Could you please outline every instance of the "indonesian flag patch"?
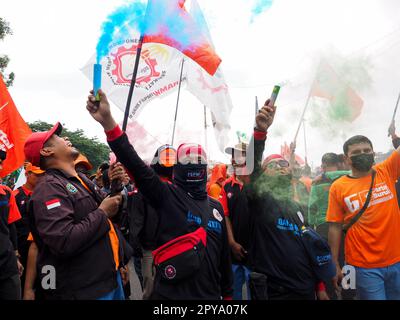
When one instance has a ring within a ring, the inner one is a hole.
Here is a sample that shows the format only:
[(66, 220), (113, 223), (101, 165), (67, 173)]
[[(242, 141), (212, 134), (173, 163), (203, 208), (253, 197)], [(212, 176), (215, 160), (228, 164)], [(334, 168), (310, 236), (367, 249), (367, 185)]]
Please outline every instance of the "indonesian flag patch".
[(52, 199), (54, 200), (47, 201), (45, 204), (48, 210), (58, 207), (62, 206), (61, 205), (60, 200), (58, 199)]

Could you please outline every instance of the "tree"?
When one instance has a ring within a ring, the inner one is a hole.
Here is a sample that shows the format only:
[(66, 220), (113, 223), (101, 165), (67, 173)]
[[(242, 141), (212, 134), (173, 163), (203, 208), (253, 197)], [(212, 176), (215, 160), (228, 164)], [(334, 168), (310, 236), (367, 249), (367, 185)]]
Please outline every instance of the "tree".
[[(93, 166), (93, 173), (101, 163), (109, 161), (109, 156), (110, 150), (108, 146), (102, 143), (96, 138), (89, 138), (85, 136), (83, 130), (79, 129), (74, 131), (69, 131), (63, 124), (63, 130), (61, 136), (65, 136), (68, 137), (74, 147), (79, 150), (82, 154), (86, 156)], [(28, 123), (33, 132), (44, 131), (48, 131), (53, 125), (39, 120), (32, 123)]]
[[(10, 60), (8, 56), (7, 55), (4, 55), (0, 56), (0, 75), (2, 76), (7, 87), (11, 86), (14, 80), (15, 76), (15, 75), (12, 71), (11, 73), (7, 75), (5, 74), (5, 70), (7, 67)], [(0, 17), (0, 40), (3, 40), (7, 35), (11, 35), (12, 31), (7, 21)]]

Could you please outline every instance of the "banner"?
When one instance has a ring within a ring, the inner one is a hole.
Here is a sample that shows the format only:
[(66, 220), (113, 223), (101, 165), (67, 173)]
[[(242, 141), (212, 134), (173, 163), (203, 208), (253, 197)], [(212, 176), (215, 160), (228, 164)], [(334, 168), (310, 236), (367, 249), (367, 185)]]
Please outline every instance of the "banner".
[[(135, 119), (146, 104), (157, 98), (162, 98), (172, 93), (178, 88), (182, 54), (177, 50), (162, 44), (151, 43), (147, 43), (143, 45), (140, 59), (138, 73), (130, 110), (130, 119)], [(136, 51), (139, 38), (137, 34), (136, 37), (130, 38), (111, 44), (109, 54), (102, 58), (101, 63), (103, 72), (102, 77), (102, 88), (109, 99), (120, 109), (124, 112), (136, 57)], [(95, 54), (81, 70), (91, 82), (93, 78), (93, 64), (96, 63), (96, 55)]]

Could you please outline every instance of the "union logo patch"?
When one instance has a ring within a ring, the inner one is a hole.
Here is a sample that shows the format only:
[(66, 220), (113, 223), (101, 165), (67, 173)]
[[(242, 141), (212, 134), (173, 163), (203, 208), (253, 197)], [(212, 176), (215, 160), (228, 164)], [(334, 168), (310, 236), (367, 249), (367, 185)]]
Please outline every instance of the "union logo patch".
[(166, 278), (171, 279), (175, 278), (176, 274), (176, 270), (174, 266), (170, 265), (166, 266), (164, 270), (164, 275), (165, 273)]
[(78, 192), (78, 190), (75, 186), (70, 183), (69, 182), (66, 186), (66, 188), (70, 193), (74, 193), (73, 194)]

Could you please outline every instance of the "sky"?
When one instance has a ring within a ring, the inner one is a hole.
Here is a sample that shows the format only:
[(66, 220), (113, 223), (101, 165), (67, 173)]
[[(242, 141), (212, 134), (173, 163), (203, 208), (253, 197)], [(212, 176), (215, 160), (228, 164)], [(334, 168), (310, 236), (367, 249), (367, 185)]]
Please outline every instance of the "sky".
[[(309, 107), (305, 116), (308, 161), (314, 166), (319, 165), (321, 157), (325, 152), (341, 152), (344, 140), (355, 134), (365, 134), (373, 141), (375, 151), (387, 152), (391, 147), (387, 131), (400, 88), (400, 2), (396, 0), (274, 0), (272, 7), (252, 19), (251, 13), (255, 0), (197, 0), (204, 12), (216, 50), (223, 61), (222, 65), (231, 94), (234, 106), (231, 117), (232, 144), (236, 131), (250, 133), (254, 124), (254, 101), (256, 95), (261, 103), (269, 97), (275, 84), (283, 84), (277, 102), (277, 111), (274, 123), (269, 131), (266, 154), (279, 152), (281, 144), (292, 141), (314, 77), (316, 68), (322, 56), (354, 63), (364, 60), (369, 76), (367, 85), (361, 86), (357, 92), (364, 101), (362, 113), (353, 123), (338, 124), (333, 131), (321, 125), (310, 126), (314, 108)], [(13, 34), (0, 43), (0, 54), (7, 54), (11, 60), (8, 70), (15, 72), (16, 78), (10, 92), (19, 111), (27, 122), (41, 120), (52, 123), (60, 121), (70, 129), (82, 128), (89, 137), (97, 136), (101, 141), (106, 141), (101, 126), (92, 120), (85, 108), (87, 95), (92, 85), (85, 77), (80, 70), (94, 53), (99, 36), (101, 24), (114, 9), (127, 1), (63, 0), (10, 1), (0, 0), (0, 16), (10, 23)], [(186, 140), (185, 127), (196, 128), (197, 136), (190, 137), (194, 142), (205, 143), (201, 103), (187, 91), (183, 89), (178, 117), (178, 143)], [(141, 114), (139, 120), (151, 133), (166, 122), (168, 129), (163, 129), (168, 136), (172, 127), (176, 97), (175, 93), (151, 104)], [(210, 158), (227, 161), (226, 157), (215, 148), (211, 129), (207, 137)], [(301, 129), (297, 142), (297, 153), (302, 157), (305, 153), (304, 135)], [(124, 114), (114, 106), (113, 113), (118, 122), (122, 120)], [(164, 117), (166, 111), (170, 120)], [(155, 150), (158, 146), (148, 146)]]

